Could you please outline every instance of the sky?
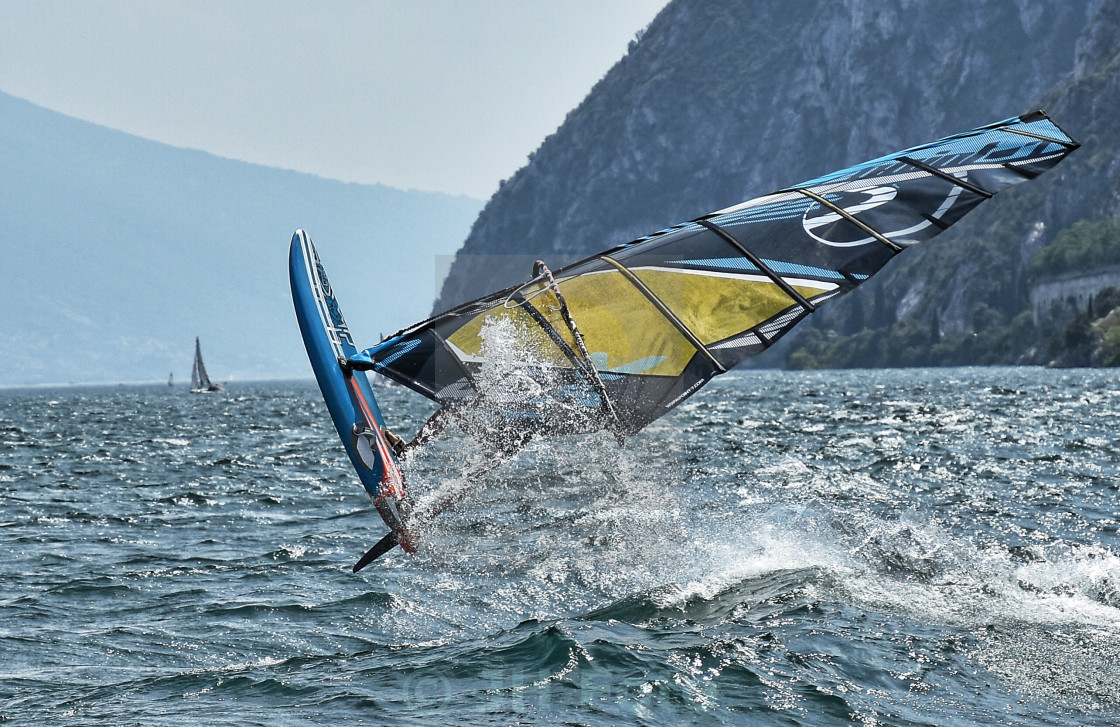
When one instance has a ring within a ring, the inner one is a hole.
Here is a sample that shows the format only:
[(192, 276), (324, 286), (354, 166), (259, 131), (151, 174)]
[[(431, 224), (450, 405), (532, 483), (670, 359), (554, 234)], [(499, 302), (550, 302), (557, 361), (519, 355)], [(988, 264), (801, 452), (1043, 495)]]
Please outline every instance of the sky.
[(325, 0), (302, 2), (283, 0), (92, 0), (0, 0), (0, 91), (62, 113), (153, 140), (227, 157), (347, 181), (489, 198), (589, 92), (669, 0)]

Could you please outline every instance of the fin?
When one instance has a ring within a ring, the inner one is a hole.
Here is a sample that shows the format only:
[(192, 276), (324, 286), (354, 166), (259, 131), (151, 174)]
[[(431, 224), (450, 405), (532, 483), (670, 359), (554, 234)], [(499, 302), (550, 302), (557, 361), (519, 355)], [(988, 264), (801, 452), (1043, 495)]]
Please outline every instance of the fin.
[[(362, 557), (352, 568), (355, 574), (378, 558), (399, 545), (408, 553), (415, 552), (417, 541), (414, 532), (407, 528), (405, 523), (427, 522), (464, 499), (470, 492), (470, 487), (465, 485), (447, 494), (422, 511), (414, 513), (412, 499), (384, 496), (374, 501), (387, 523), (392, 522), (398, 524), (398, 529), (390, 531), (370, 549)], [(470, 471), (466, 479), (468, 483), (479, 479), (504, 462), (505, 458), (497, 458)]]
[(400, 540), (396, 532), (391, 531), (366, 552), (362, 557), (353, 567), (353, 572), (356, 573), (393, 548), (400, 544)]

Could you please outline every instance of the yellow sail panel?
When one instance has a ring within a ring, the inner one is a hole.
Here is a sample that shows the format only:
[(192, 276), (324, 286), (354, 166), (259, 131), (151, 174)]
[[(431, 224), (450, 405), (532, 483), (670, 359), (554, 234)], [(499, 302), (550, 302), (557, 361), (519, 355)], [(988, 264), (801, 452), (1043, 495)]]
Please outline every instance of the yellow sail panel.
[[(509, 345), (515, 345), (519, 352), (528, 362), (570, 367), (571, 363), (522, 306), (509, 306), (499, 305), (468, 320), (446, 340), (469, 359), (481, 360), (486, 357), (486, 344), (484, 330), (488, 325), (510, 331), (514, 334), (509, 339)], [(502, 341), (495, 341), (494, 345), (503, 345)]]
[(598, 369), (655, 375), (676, 376), (682, 372), (697, 351), (689, 342), (634, 285), (619, 272), (612, 270), (579, 276), (558, 282), (560, 289)]
[(573, 353), (579, 350), (576, 341), (561, 312), (561, 304), (551, 287), (547, 287), (539, 294), (526, 297), (527, 302), (535, 309), (540, 317), (547, 321), (554, 331), (566, 344)]
[[(758, 276), (729, 275), (708, 271), (689, 271), (660, 268), (636, 268), (631, 271), (650, 288), (705, 345), (720, 341), (743, 332), (774, 317), (795, 303), (790, 296), (771, 280)], [(808, 299), (834, 289), (836, 285), (815, 281), (797, 281), (792, 287)]]
[[(600, 370), (654, 375), (677, 376), (683, 371), (697, 351), (688, 341), (633, 284), (615, 270), (584, 275), (557, 282), (595, 366)], [(487, 324), (511, 323), (530, 340), (530, 346), (524, 341), (518, 343), (533, 351), (535, 360), (567, 366), (571, 364), (524, 308), (510, 304), (497, 306), (470, 319), (448, 337), (447, 341), (468, 357), (483, 359), (485, 347), (483, 332)], [(526, 292), (527, 303), (536, 309), (573, 350), (577, 349), (572, 334), (558, 312), (558, 302), (552, 292)]]

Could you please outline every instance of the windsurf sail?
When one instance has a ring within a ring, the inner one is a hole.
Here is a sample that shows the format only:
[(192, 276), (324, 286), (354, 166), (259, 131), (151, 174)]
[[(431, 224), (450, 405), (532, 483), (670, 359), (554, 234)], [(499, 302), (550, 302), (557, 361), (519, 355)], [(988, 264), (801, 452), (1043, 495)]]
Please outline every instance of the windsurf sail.
[(487, 295), (404, 329), (349, 359), (354, 368), (374, 371), (467, 416), (483, 430), (574, 434), (608, 428), (623, 436), (637, 431), (689, 398), (710, 379), (768, 348), (816, 309), (859, 286), (905, 249), (934, 237), (1002, 189), (1033, 178), (1058, 163), (1079, 145), (1040, 111), (898, 152), (723, 209), (610, 249), (553, 272), (541, 262), (524, 283)]

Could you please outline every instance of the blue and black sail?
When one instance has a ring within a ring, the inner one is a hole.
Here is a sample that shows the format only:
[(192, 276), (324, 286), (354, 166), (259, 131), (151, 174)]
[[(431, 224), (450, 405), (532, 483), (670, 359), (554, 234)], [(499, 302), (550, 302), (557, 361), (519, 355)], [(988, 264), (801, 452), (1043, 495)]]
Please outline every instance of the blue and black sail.
[[(546, 433), (577, 433), (612, 427), (621, 434), (636, 432), (686, 399), (713, 377), (766, 349), (819, 307), (858, 286), (905, 249), (938, 235), (990, 196), (1052, 168), (1079, 145), (1040, 111), (892, 154), (732, 206), (618, 246), (558, 270), (546, 277), (536, 270), (526, 282), (468, 302), (401, 331), (350, 359), (353, 367), (374, 370), (448, 407), (484, 414), (489, 426), (520, 428)], [(510, 331), (518, 341), (510, 351)]]

